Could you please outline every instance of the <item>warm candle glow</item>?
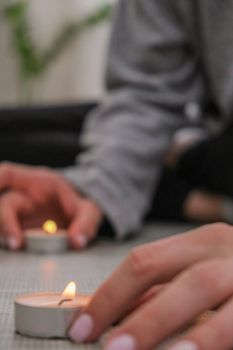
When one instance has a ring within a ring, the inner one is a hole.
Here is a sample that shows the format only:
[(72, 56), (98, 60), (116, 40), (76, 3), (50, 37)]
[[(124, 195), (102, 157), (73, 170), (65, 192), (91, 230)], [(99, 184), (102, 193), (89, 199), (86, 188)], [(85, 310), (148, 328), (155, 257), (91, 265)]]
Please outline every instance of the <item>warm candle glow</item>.
[(47, 220), (43, 225), (43, 230), (48, 234), (52, 235), (56, 233), (57, 231), (57, 226), (55, 222), (51, 220)]
[(75, 282), (71, 281), (73, 282), (70, 282), (64, 290), (62, 294), (64, 296), (68, 298), (74, 298), (76, 294), (76, 286)]

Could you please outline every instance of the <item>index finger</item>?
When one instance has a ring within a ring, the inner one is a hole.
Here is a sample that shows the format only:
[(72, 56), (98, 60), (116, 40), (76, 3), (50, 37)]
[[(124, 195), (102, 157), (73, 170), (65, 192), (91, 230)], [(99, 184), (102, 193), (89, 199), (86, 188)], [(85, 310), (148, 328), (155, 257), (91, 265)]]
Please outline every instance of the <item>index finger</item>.
[(75, 188), (74, 188), (64, 179), (59, 176), (54, 184), (54, 189), (55, 189), (54, 193), (57, 200), (65, 214), (70, 220), (74, 218), (77, 214), (79, 207), (79, 195)]
[(5, 188), (24, 189), (28, 186), (28, 182), (24, 180), (26, 179), (27, 181), (28, 175), (27, 177), (28, 171), (29, 169), (30, 171), (30, 167), (24, 165), (24, 166), (12, 164), (12, 163), (5, 162), (0, 164), (0, 190), (7, 189)]
[(9, 247), (13, 250), (19, 249), (23, 243), (23, 234), (21, 225), (19, 217), (22, 212), (26, 213), (30, 211), (33, 207), (33, 205), (26, 196), (20, 193), (16, 192), (12, 192), (2, 197), (0, 205), (1, 205), (0, 216), (0, 225), (2, 233), (4, 234)]

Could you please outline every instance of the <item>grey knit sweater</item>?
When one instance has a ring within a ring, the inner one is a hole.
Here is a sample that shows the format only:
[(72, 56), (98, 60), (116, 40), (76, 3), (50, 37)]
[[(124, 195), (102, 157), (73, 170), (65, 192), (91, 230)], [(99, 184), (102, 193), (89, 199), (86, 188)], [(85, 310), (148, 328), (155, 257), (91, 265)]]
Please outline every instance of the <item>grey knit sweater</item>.
[(221, 113), (221, 124), (225, 125), (231, 116), (233, 107), (233, 0), (120, 0), (115, 15), (107, 68), (107, 81), (108, 95), (102, 106), (93, 112), (87, 120), (82, 139), (82, 143), (86, 150), (77, 160), (78, 165), (65, 170), (65, 176), (83, 193), (98, 202), (113, 225), (119, 238), (139, 230), (144, 216), (149, 207), (153, 192), (156, 188), (164, 154), (169, 146), (173, 132), (188, 123), (184, 112), (188, 103), (196, 103), (202, 108), (207, 99), (212, 99), (217, 105)]

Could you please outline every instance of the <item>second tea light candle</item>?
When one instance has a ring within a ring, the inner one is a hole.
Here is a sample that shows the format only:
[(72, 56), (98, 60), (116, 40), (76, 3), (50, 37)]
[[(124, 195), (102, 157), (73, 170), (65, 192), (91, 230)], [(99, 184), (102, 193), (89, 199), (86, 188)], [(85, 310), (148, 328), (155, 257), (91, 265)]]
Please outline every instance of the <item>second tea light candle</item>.
[(60, 229), (58, 229), (56, 224), (53, 220), (49, 220), (44, 223), (43, 228), (35, 228), (29, 229), (25, 231), (26, 249), (31, 252), (43, 254), (49, 254), (62, 253), (68, 249), (68, 240), (67, 231)]

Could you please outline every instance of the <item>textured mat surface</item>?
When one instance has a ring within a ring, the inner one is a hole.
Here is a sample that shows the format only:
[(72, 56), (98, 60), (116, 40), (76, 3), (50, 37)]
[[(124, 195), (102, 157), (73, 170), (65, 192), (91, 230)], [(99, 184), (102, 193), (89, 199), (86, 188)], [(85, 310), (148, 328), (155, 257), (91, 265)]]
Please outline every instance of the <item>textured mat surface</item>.
[[(115, 267), (127, 254), (132, 247), (173, 234), (184, 231), (187, 227), (176, 225), (160, 225), (158, 226), (148, 226), (141, 235), (133, 239), (121, 243), (110, 240), (101, 240), (85, 251), (80, 253), (69, 252), (63, 255), (53, 256), (37, 256), (25, 252), (15, 253), (11, 253), (0, 250), (0, 349), (3, 350), (48, 350), (58, 350), (81, 349), (85, 350), (100, 349), (100, 344), (88, 345), (74, 345), (68, 341), (58, 340), (43, 340), (24, 337), (14, 333), (14, 300), (17, 295), (38, 291), (62, 291), (67, 283), (71, 280), (76, 280), (79, 291), (85, 293), (92, 293), (100, 284), (112, 271)], [(161, 350), (161, 347), (155, 350)]]

